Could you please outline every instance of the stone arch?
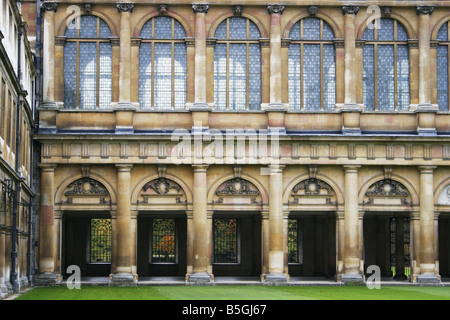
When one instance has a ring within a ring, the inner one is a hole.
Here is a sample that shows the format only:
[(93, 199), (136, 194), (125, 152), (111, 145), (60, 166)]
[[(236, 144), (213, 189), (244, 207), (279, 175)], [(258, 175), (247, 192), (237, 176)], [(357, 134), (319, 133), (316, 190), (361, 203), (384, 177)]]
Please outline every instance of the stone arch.
[[(214, 182), (211, 186), (208, 192), (207, 199), (207, 204), (217, 204), (221, 195), (219, 194), (215, 193), (223, 188), (227, 188), (226, 183), (239, 182), (234, 179), (241, 179), (240, 183), (245, 182), (249, 183), (249, 185), (245, 185), (241, 191), (237, 190), (234, 196), (245, 196), (249, 198), (251, 203), (252, 199), (255, 199), (254, 204), (264, 205), (268, 203), (268, 194), (260, 182), (252, 177), (248, 175), (244, 174), (237, 176), (231, 174), (223, 177)], [(231, 196), (234, 191), (229, 191)], [(257, 194), (251, 191), (257, 190)], [(231, 187), (230, 185), (227, 187)]]
[(144, 15), (142, 18), (140, 18), (133, 29), (133, 37), (139, 37), (140, 35), (141, 30), (147, 21), (148, 21), (153, 18), (160, 16), (166, 16), (171, 17), (178, 21), (182, 26), (184, 29), (186, 33), (186, 37), (190, 38), (193, 37), (193, 33), (189, 25), (185, 19), (180, 15), (176, 13), (171, 11), (167, 11), (165, 15), (160, 15), (159, 11), (157, 10), (153, 10)]
[[(396, 20), (404, 27), (408, 37), (408, 39), (415, 39), (416, 37), (416, 32), (415, 32), (413, 27), (409, 21), (407, 19), (400, 15), (395, 13), (389, 13), (391, 14), (387, 17), (380, 17), (382, 18), (386, 18)], [(357, 35), (357, 39), (362, 39), (364, 32), (367, 27), (369, 23), (373, 22), (374, 19), (370, 14), (361, 24), (358, 30)]]
[(450, 206), (450, 178), (446, 178), (448, 179), (443, 180), (437, 187), (434, 194), (434, 202), (437, 206), (438, 205)]
[[(99, 11), (92, 10), (91, 12), (82, 14), (79, 16), (94, 16), (98, 17), (104, 21), (108, 26), (110, 30), (113, 37), (118, 37), (119, 35), (116, 27), (113, 21), (107, 15), (102, 12), (97, 12)], [(66, 29), (67, 25), (74, 19), (78, 17), (71, 13), (69, 15), (64, 18), (61, 22), (57, 32), (57, 36), (64, 36)]]
[[(221, 15), (212, 22), (208, 36), (210, 38), (214, 38), (215, 32), (219, 25), (227, 19), (236, 16), (231, 11)], [(262, 38), (269, 38), (268, 32), (261, 22), (256, 18), (255, 17), (244, 12), (239, 16), (236, 17), (240, 17), (246, 18), (253, 22), (258, 29)]]
[(289, 38), (290, 31), (291, 29), (294, 25), (296, 23), (302, 19), (307, 18), (316, 18), (324, 20), (331, 28), (333, 31), (335, 39), (336, 38), (343, 38), (343, 35), (342, 31), (334, 19), (327, 15), (319, 12), (317, 13), (313, 16), (309, 15), (306, 11), (295, 16), (287, 23), (285, 28), (283, 32), (282, 33), (282, 38)]
[(448, 16), (444, 16), (439, 20), (437, 22), (434, 26), (432, 30), (431, 36), (431, 40), (436, 40), (437, 36), (438, 33), (443, 24), (449, 21), (450, 19)]
[[(151, 197), (160, 199), (163, 205), (173, 205), (173, 207), (184, 207), (192, 203), (193, 199), (191, 190), (189, 188), (183, 181), (175, 176), (168, 174), (162, 176), (154, 174), (150, 176), (145, 177), (138, 182), (132, 191), (131, 200), (132, 205), (145, 205), (149, 204), (148, 199)], [(145, 199), (148, 198), (145, 203)], [(167, 200), (161, 200), (165, 198)]]
[(370, 199), (387, 198), (397, 199), (396, 201), (392, 200), (391, 206), (403, 206), (407, 205), (412, 206), (418, 205), (419, 202), (417, 193), (412, 185), (405, 179), (397, 175), (392, 174), (389, 178), (382, 175), (378, 175), (365, 182), (361, 188), (359, 194), (359, 203), (367, 206), (376, 205), (376, 201)]
[(283, 204), (288, 205), (290, 200), (291, 194), (295, 187), (301, 183), (310, 179), (315, 179), (321, 181), (330, 187), (336, 198), (335, 200), (337, 205), (344, 204), (344, 199), (343, 194), (341, 190), (337, 184), (331, 179), (323, 174), (318, 173), (313, 177), (308, 174), (305, 174), (298, 176), (291, 180), (284, 190), (283, 197)]
[(55, 194), (55, 206), (63, 207), (64, 206), (70, 206), (72, 210), (81, 205), (88, 205), (94, 209), (95, 209), (94, 205), (110, 208), (117, 203), (117, 199), (116, 194), (112, 186), (107, 181), (97, 174), (92, 173), (87, 176), (80, 174), (73, 176), (61, 183)]

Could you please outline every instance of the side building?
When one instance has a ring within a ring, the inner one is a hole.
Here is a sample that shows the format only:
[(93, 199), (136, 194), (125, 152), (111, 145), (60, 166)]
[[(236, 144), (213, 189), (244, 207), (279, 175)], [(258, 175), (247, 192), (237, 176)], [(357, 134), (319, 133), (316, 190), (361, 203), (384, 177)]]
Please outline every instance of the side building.
[(40, 143), (39, 268), (36, 283), (54, 284), (63, 280), (70, 265), (79, 266), (82, 277), (109, 277), (112, 284), (134, 283), (151, 277), (178, 276), (190, 283), (215, 282), (219, 276), (250, 277), (263, 282), (289, 282), (311, 277), (348, 281), (363, 281), (371, 265), (379, 266), (382, 278), (437, 284), (450, 277), (450, 118), (449, 108), (450, 8), (444, 1), (403, 2), (377, 8), (370, 0), (348, 5), (340, 1), (310, 1), (309, 7), (287, 0), (282, 5), (250, 0), (243, 5), (218, 0), (202, 5), (183, 0), (167, 3), (160, 1), (145, 2), (77, 1), (43, 2), (43, 87), (39, 113), (39, 128), (33, 139)]
[[(21, 287), (29, 284), (36, 268), (34, 254), (37, 216), (32, 214), (36, 194), (32, 186), (32, 141), (31, 136), (34, 129), (35, 83), (37, 73), (35, 68), (34, 49), (28, 38), (27, 30), (28, 25), (22, 15), (22, 6), (21, 2), (1, 0), (0, 5), (0, 181), (1, 185), (0, 196), (0, 297), (4, 297), (10, 292), (17, 292)], [(32, 19), (31, 25), (36, 25)]]

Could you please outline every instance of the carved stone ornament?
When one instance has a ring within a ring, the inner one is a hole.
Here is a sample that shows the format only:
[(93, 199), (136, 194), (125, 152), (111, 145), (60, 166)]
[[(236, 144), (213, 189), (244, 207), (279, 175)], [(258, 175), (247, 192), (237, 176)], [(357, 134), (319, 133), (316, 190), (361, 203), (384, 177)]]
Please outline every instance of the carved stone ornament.
[(317, 6), (308, 6), (307, 9), (308, 15), (311, 16), (315, 16), (318, 12), (319, 7)]
[(207, 13), (209, 9), (209, 4), (192, 4), (192, 8), (195, 14), (196, 13)]
[(150, 188), (150, 189), (154, 190), (157, 194), (162, 195), (166, 194), (171, 190), (169, 189), (174, 189), (178, 192), (182, 189), (180, 185), (173, 181), (163, 177), (161, 177), (153, 180), (144, 185), (143, 190), (146, 191)]
[(241, 16), (243, 11), (243, 6), (241, 5), (234, 5), (232, 8), (232, 9), (234, 16)]
[(308, 195), (317, 195), (321, 194), (321, 190), (325, 190), (327, 195), (328, 194), (332, 194), (333, 192), (332, 188), (325, 182), (321, 180), (315, 178), (311, 178), (302, 181), (296, 185), (293, 189), (293, 192), (296, 193), (300, 190), (303, 189), (305, 194)]
[(417, 15), (422, 15), (420, 14), (427, 15), (431, 15), (434, 11), (434, 6), (417, 6), (416, 11)]
[(215, 192), (217, 196), (224, 195), (259, 195), (260, 193), (257, 189), (253, 189), (249, 182), (241, 178), (235, 178), (227, 181), (223, 187), (219, 189)]
[(90, 14), (92, 10), (92, 4), (88, 3), (84, 3), (86, 4), (83, 4), (83, 9), (86, 14)]
[(367, 196), (400, 196), (404, 197), (409, 196), (409, 192), (404, 185), (396, 181), (389, 179), (383, 179), (372, 184), (366, 193)]
[(381, 16), (387, 18), (391, 16), (392, 11), (392, 7), (388, 6), (383, 6), (381, 7), (380, 8), (381, 12)]
[(283, 5), (276, 5), (268, 4), (267, 7), (269, 14), (275, 13), (276, 14), (282, 14), (285, 8), (285, 6)]
[(166, 15), (168, 10), (168, 5), (166, 4), (162, 4), (158, 5), (158, 10), (160, 15)]
[(342, 12), (344, 15), (347, 14), (351, 14), (356, 15), (359, 11), (360, 7), (356, 5), (344, 5), (342, 8)]
[(116, 6), (119, 12), (132, 12), (134, 7), (134, 3), (130, 2), (120, 2), (116, 4)]
[(105, 187), (99, 182), (93, 179), (89, 178), (81, 178), (71, 183), (67, 188), (69, 190), (65, 192), (65, 196), (71, 197), (72, 196), (106, 196), (110, 194)]
[(41, 8), (46, 11), (52, 11), (56, 12), (57, 11), (58, 3), (56, 2), (49, 2), (45, 1), (41, 3)]

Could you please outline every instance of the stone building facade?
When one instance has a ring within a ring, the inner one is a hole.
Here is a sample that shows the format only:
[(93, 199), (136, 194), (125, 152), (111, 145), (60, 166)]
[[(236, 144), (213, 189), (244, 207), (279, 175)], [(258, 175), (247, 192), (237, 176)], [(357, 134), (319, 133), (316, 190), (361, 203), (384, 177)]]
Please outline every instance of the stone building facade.
[(33, 180), (33, 172), (32, 159), (33, 149), (31, 136), (35, 122), (34, 109), (35, 103), (34, 94), (36, 75), (35, 62), (32, 44), (29, 40), (28, 25), (22, 14), (23, 8), (19, 2), (2, 0), (0, 4), (0, 184), (0, 299), (5, 296), (11, 291), (16, 291), (22, 286), (28, 285), (31, 279), (33, 266), (35, 261), (33, 254), (33, 238), (36, 233), (34, 228), (36, 219), (32, 214), (32, 206), (35, 200), (35, 192), (32, 184)]
[(358, 5), (337, 1), (293, 1), (267, 5), (264, 1), (245, 1), (244, 5), (218, 0), (198, 4), (187, 1), (86, 2), (72, 1), (43, 2), (43, 93), (36, 139), (41, 145), (40, 180), (38, 282), (59, 282), (70, 265), (80, 266), (82, 276), (109, 276), (112, 283), (133, 283), (150, 276), (183, 276), (187, 282), (213, 282), (216, 276), (254, 277), (263, 282), (287, 282), (300, 277), (324, 277), (342, 281), (362, 281), (371, 265), (379, 266), (382, 276), (412, 281), (438, 283), (450, 274), (450, 146), (449, 81), (450, 9), (443, 1), (425, 1), (421, 4), (395, 1), (358, 1)]

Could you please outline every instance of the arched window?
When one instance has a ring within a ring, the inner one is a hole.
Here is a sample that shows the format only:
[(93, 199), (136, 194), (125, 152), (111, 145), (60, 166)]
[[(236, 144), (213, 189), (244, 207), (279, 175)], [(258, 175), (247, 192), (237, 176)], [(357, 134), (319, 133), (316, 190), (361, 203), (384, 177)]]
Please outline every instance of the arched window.
[(182, 25), (175, 18), (158, 16), (153, 18), (146, 22), (140, 32), (141, 42), (139, 52), (139, 97), (140, 107), (146, 109), (157, 109), (161, 110), (180, 109), (185, 109), (186, 99), (187, 54), (185, 42), (186, 33)]
[(390, 111), (399, 110), (409, 110), (410, 97), (409, 78), (409, 54), (407, 41), (408, 37), (405, 29), (397, 20), (386, 18), (381, 18), (378, 29), (368, 27), (365, 29), (363, 38), (366, 40), (363, 50), (363, 93), (365, 109), (370, 110)]
[(79, 27), (75, 27), (76, 24), (71, 24), (65, 31), (66, 42), (64, 46), (64, 108), (71, 108), (88, 109), (105, 108), (110, 108), (112, 87), (112, 49), (109, 37), (111, 37), (111, 32), (108, 26), (102, 19), (95, 16), (86, 15), (79, 18)]
[(439, 44), (437, 48), (437, 94), (439, 110), (442, 111), (449, 111), (449, 94), (450, 90), (449, 85), (449, 58), (450, 52), (449, 48), (450, 44), (450, 40), (449, 25), (450, 21), (446, 21), (441, 27), (438, 32), (437, 36), (437, 40), (439, 40)]
[(256, 110), (260, 109), (261, 99), (261, 53), (259, 41), (261, 36), (259, 31), (255, 24), (247, 18), (237, 17), (232, 17), (223, 21), (218, 27), (215, 32), (215, 38), (218, 40), (214, 50), (214, 80), (215, 108), (219, 110)]
[(336, 101), (335, 62), (335, 50), (333, 42), (334, 34), (331, 28), (324, 20), (317, 18), (305, 18), (300, 20), (292, 26), (289, 36), (291, 43), (289, 49), (289, 101), (290, 109), (297, 110), (334, 110)]

